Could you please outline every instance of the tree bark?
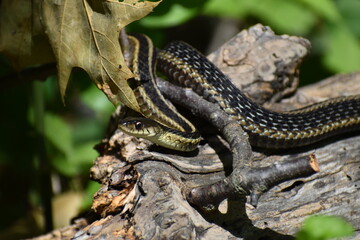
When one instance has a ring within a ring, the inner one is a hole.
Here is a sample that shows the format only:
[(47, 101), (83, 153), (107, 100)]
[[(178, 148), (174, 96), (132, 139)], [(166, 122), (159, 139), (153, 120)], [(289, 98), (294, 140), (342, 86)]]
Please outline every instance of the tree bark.
[[(232, 153), (227, 142), (220, 136), (216, 128), (212, 128), (205, 120), (195, 120), (204, 138), (198, 150), (190, 153), (180, 153), (158, 147), (145, 140), (134, 138), (116, 130), (117, 121), (122, 112), (118, 109), (109, 125), (108, 136), (96, 147), (100, 154), (91, 170), (91, 178), (102, 183), (101, 189), (95, 194), (92, 209), (98, 218), (94, 221), (80, 221), (66, 229), (67, 236), (59, 230), (38, 239), (71, 239), (97, 239), (101, 237), (109, 239), (292, 239), (306, 217), (316, 214), (336, 215), (344, 218), (354, 226), (356, 233), (351, 239), (360, 239), (360, 202), (358, 198), (360, 185), (360, 137), (357, 132), (339, 136), (305, 147), (280, 151), (253, 148), (249, 164), (254, 168), (270, 166), (314, 154), (319, 164), (320, 171), (307, 177), (293, 179), (280, 183), (261, 195), (256, 207), (249, 204), (250, 196), (231, 196), (214, 209), (208, 210), (188, 204), (186, 193), (192, 188), (220, 181), (231, 174), (233, 170)], [(268, 28), (257, 25), (248, 30), (244, 30), (208, 57), (256, 102), (274, 110), (283, 111), (294, 109), (337, 96), (360, 94), (360, 72), (344, 75), (338, 75), (314, 84), (297, 89), (298, 83), (298, 66), (310, 48), (309, 42), (302, 38), (286, 36), (277, 36)]]

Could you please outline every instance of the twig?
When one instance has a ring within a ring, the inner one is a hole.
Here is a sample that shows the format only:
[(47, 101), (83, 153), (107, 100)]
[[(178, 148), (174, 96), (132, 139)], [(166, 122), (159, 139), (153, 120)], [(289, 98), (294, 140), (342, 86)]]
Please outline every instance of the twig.
[(207, 101), (200, 97), (192, 91), (181, 88), (159, 78), (157, 78), (157, 83), (160, 90), (165, 95), (171, 100), (191, 110), (193, 114), (209, 120), (210, 122), (222, 132), (225, 139), (229, 144), (232, 152), (234, 161), (233, 164), (234, 167), (248, 165), (252, 155), (251, 147), (248, 141), (248, 136), (243, 130), (238, 122), (229, 118), (229, 116), (216, 105)]
[(316, 160), (314, 155), (303, 157), (293, 159), (285, 162), (277, 163), (271, 166), (259, 168), (250, 168), (250, 162), (252, 154), (251, 148), (245, 133), (237, 122), (233, 120), (217, 106), (203, 99), (193, 92), (174, 85), (159, 78), (158, 77), (157, 82), (160, 89), (169, 99), (191, 110), (193, 114), (207, 119), (220, 130), (229, 144), (233, 155), (233, 171), (230, 176), (216, 183), (195, 188), (187, 192), (187, 198), (190, 203), (208, 210), (214, 209), (221, 201), (229, 197), (250, 195), (250, 203), (256, 207), (260, 195), (277, 184), (295, 178), (308, 176), (318, 171)]

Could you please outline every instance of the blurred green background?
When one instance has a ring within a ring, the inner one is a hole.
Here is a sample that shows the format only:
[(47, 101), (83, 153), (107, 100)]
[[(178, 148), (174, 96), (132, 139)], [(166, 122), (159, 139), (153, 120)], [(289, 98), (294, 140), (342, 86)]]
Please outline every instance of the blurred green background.
[[(110, 115), (114, 109), (103, 93), (94, 86), (86, 74), (80, 70), (75, 70), (66, 97), (66, 105), (64, 106), (59, 95), (56, 76), (50, 76), (43, 82), (25, 83), (3, 89), (0, 95), (1, 113), (0, 180), (0, 201), (2, 215), (8, 217), (0, 219), (0, 239), (17, 239), (36, 235), (44, 231), (44, 221), (42, 217), (45, 207), (50, 201), (55, 205), (53, 214), (55, 227), (59, 227), (68, 223), (69, 216), (60, 216), (56, 211), (73, 213), (72, 218), (80, 211), (89, 209), (93, 194), (98, 188), (97, 184), (89, 180), (89, 169), (97, 156), (93, 146), (103, 138)], [(360, 0), (354, 0), (213, 0), (164, 0), (149, 16), (128, 26), (127, 31), (147, 33), (159, 48), (169, 41), (176, 39), (188, 42), (206, 54), (214, 50), (241, 30), (258, 23), (269, 26), (278, 34), (298, 35), (310, 40), (312, 44), (312, 51), (301, 68), (301, 83), (306, 84), (317, 81), (337, 73), (345, 73), (360, 70)], [(0, 79), (15, 72), (8, 61), (0, 54)], [(64, 205), (57, 205), (63, 201), (67, 202), (72, 210), (64, 211)], [(41, 190), (40, 184), (47, 185), (51, 192)]]

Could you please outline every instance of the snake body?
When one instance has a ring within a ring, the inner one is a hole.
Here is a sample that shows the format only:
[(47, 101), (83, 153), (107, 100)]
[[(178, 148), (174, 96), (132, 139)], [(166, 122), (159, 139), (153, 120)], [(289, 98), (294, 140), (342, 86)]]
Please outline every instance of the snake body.
[[(206, 100), (215, 103), (233, 119), (238, 121), (249, 136), (251, 145), (266, 148), (291, 148), (310, 144), (340, 133), (360, 129), (360, 95), (335, 98), (300, 109), (281, 113), (268, 110), (258, 105), (245, 96), (231, 81), (231, 80), (203, 55), (186, 43), (180, 42), (172, 42), (163, 50), (159, 51), (157, 57), (158, 69), (166, 75), (175, 84), (191, 89)], [(149, 139), (160, 145), (183, 151), (190, 151), (196, 148), (199, 141), (199, 136), (194, 127), (172, 107), (166, 109), (160, 107), (160, 100), (151, 100), (151, 104), (139, 104), (144, 106), (142, 112), (144, 116), (155, 121), (152, 122), (147, 121), (143, 128), (134, 126), (145, 122), (140, 119), (124, 120), (121, 128), (127, 133)], [(155, 56), (153, 48), (149, 43), (150, 39), (145, 37), (148, 42), (147, 46), (141, 39), (138, 45), (139, 51), (136, 55), (139, 63), (145, 61), (149, 62), (150, 57), (153, 64)], [(153, 88), (157, 89), (153, 69), (154, 65), (143, 64), (138, 64), (138, 69), (142, 69), (148, 74), (139, 74), (140, 79), (149, 79), (150, 85), (139, 84), (139, 89)], [(161, 101), (167, 103), (159, 91), (155, 94), (137, 94), (135, 89), (135, 94), (140, 96), (138, 102), (143, 103), (148, 103), (153, 97), (162, 99)], [(162, 120), (167, 118), (172, 119), (182, 119), (177, 126)], [(156, 140), (148, 136), (157, 133)]]
[(176, 110), (174, 106), (167, 101), (160, 92), (156, 85), (155, 78), (155, 71), (156, 53), (151, 41), (147, 36), (138, 34), (129, 36), (129, 40), (133, 47), (133, 58), (130, 66), (136, 77), (133, 83), (131, 84), (138, 103), (140, 107), (140, 113), (146, 118), (126, 118), (119, 124), (119, 128), (123, 131), (133, 136), (145, 138), (159, 145), (172, 149), (182, 151), (191, 151), (195, 149), (200, 141), (200, 135), (192, 124)]

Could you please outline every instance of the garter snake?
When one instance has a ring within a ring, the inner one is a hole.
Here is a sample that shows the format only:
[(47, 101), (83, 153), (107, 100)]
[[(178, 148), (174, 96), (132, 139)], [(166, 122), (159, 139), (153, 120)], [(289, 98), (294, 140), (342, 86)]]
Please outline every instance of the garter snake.
[(151, 41), (146, 35), (129, 35), (129, 41), (133, 48), (133, 57), (130, 64), (130, 67), (136, 76), (130, 84), (140, 107), (140, 113), (146, 118), (126, 118), (119, 123), (119, 128), (123, 131), (131, 135), (147, 139), (159, 145), (172, 149), (183, 151), (190, 151), (195, 149), (200, 141), (200, 136), (195, 127), (172, 106), (162, 95), (156, 85), (155, 78), (155, 72), (156, 52)]
[(190, 151), (196, 148), (200, 140), (200, 136), (192, 124), (178, 113), (173, 106), (168, 104), (156, 86), (154, 69), (156, 60), (158, 69), (167, 76), (169, 80), (178, 85), (191, 89), (208, 101), (215, 103), (233, 119), (238, 121), (243, 128), (248, 134), (251, 145), (266, 148), (288, 148), (306, 145), (316, 142), (334, 135), (353, 130), (360, 129), (360, 95), (335, 98), (299, 109), (281, 113), (268, 110), (258, 105), (245, 96), (239, 89), (235, 87), (231, 80), (203, 55), (184, 42), (172, 42), (164, 49), (156, 52), (149, 38), (143, 35), (129, 36), (134, 45), (134, 55), (132, 63), (133, 72), (137, 75), (135, 87), (133, 89), (141, 108), (141, 114), (147, 118), (124, 119), (118, 127), (131, 135), (145, 138), (165, 147), (182, 151)]

